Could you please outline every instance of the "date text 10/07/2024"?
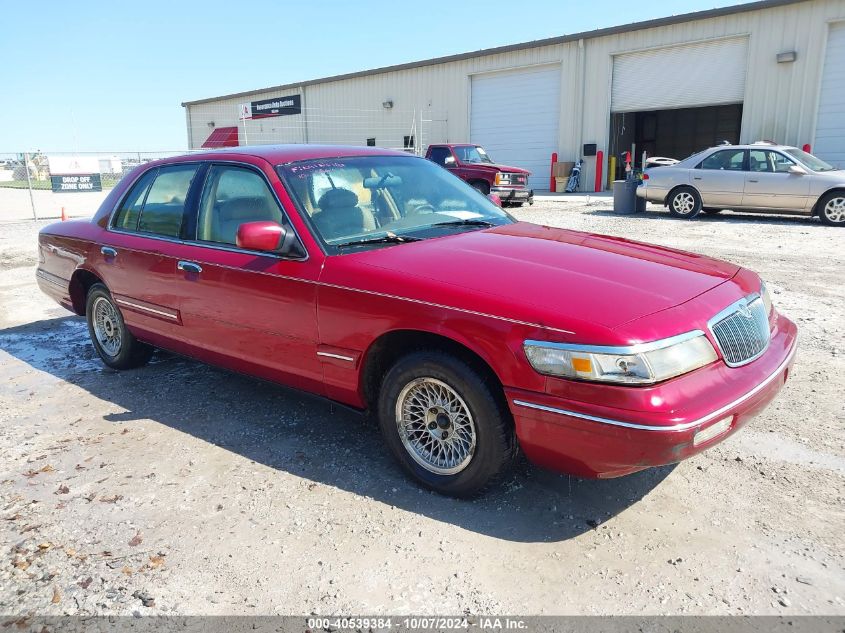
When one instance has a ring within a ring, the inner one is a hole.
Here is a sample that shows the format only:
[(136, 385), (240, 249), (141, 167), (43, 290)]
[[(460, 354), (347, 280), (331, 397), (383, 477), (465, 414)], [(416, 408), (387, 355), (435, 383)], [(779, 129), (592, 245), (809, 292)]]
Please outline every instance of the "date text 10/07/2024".
[(527, 629), (527, 623), (520, 619), (505, 617), (478, 617), (474, 618), (458, 617), (454, 618), (444, 617), (408, 617), (400, 618), (356, 617), (336, 618), (309, 618), (307, 623), (310, 630), (329, 630), (360, 629), (376, 631), (397, 630), (468, 630), (472, 628), (482, 630), (523, 630)]

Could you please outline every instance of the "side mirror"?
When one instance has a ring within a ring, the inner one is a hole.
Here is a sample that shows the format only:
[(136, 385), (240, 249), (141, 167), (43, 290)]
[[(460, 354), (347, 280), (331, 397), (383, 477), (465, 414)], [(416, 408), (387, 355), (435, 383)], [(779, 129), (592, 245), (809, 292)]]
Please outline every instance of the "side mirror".
[(447, 156), (444, 160), (444, 166), (448, 168), (449, 167), (455, 167), (456, 165), (456, 160), (454, 156)]
[(275, 251), (280, 248), (286, 235), (286, 231), (284, 227), (274, 222), (268, 221), (257, 221), (240, 224), (237, 231), (236, 240), (237, 247), (250, 250), (265, 251)]
[(798, 165), (791, 165), (788, 170), (788, 173), (792, 174), (801, 175), (806, 175), (808, 172), (802, 167)]
[(492, 193), (490, 193), (486, 195), (488, 199), (499, 207), (501, 208), (502, 206), (502, 201), (500, 197), (496, 194)]

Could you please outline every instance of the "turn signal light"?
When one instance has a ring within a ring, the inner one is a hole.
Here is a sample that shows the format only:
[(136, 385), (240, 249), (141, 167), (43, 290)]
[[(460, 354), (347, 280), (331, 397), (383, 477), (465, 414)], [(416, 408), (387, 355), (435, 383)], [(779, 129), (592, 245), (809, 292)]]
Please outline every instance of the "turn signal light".
[(722, 419), (708, 427), (698, 431), (693, 438), (693, 445), (698, 446), (728, 431), (733, 420), (733, 416), (729, 416), (729, 417)]

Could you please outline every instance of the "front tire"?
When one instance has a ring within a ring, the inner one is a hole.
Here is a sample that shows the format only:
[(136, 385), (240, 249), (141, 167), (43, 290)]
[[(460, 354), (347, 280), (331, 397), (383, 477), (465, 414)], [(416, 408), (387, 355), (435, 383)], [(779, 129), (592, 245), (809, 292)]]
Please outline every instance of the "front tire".
[(470, 184), (481, 193), (486, 196), (490, 193), (490, 187), (488, 183), (484, 181), (474, 181)]
[(105, 285), (98, 283), (89, 288), (86, 303), (86, 316), (90, 338), (97, 353), (106, 365), (115, 369), (128, 369), (142, 366), (148, 362), (153, 352), (153, 348), (137, 340), (126, 327), (121, 314)]
[(501, 397), (497, 398), (494, 391), (499, 389), (464, 362), (446, 353), (435, 351), (421, 351), (409, 354), (398, 360), (384, 378), (378, 399), (378, 419), (383, 437), (391, 452), (406, 472), (420, 483), (440, 493), (460, 497), (476, 496), (508, 469), (516, 453), (516, 440), (511, 416)]
[(818, 214), (821, 222), (828, 225), (835, 226), (845, 226), (845, 192), (839, 191), (834, 191), (824, 196), (818, 203)]
[(681, 187), (673, 192), (668, 202), (668, 206), (670, 213), (676, 217), (687, 219), (693, 219), (698, 216), (702, 209), (702, 203), (701, 198), (697, 191), (691, 187)]

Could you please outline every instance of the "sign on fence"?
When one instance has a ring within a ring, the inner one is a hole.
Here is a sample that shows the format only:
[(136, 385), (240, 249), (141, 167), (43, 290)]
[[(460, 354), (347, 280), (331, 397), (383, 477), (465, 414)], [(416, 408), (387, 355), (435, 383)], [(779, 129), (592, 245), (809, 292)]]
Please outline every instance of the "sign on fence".
[(99, 158), (95, 156), (58, 156), (52, 155), (47, 157), (50, 172), (51, 186), (54, 193), (103, 191), (100, 173), (101, 169)]
[(53, 193), (81, 192), (102, 191), (101, 175), (97, 174), (63, 175), (50, 175)]

